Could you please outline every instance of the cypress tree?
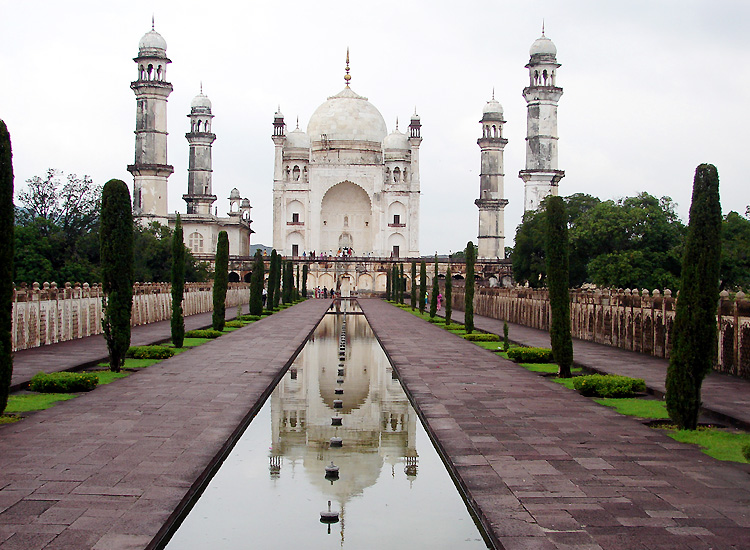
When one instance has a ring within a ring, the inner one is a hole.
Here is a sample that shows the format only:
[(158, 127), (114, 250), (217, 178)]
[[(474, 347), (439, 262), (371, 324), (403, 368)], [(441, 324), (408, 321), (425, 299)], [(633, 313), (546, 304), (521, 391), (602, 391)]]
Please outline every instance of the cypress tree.
[(392, 298), (394, 302), (399, 303), (399, 297), (401, 294), (401, 284), (399, 276), (399, 269), (397, 264), (393, 265), (392, 273), (393, 285), (392, 294), (393, 294)]
[(503, 351), (507, 352), (509, 349), (509, 327), (507, 321), (504, 321), (503, 328)]
[(296, 266), (296, 276), (295, 297), (295, 301), (299, 300), (300, 294), (300, 267), (298, 263)]
[(562, 197), (550, 196), (546, 200), (546, 217), (545, 250), (548, 286), (551, 316), (550, 325), (550, 337), (552, 353), (559, 368), (558, 377), (567, 378), (571, 377), (571, 368), (573, 361), (573, 351), (570, 326), (569, 269), (569, 250), (566, 206)]
[(283, 282), (282, 301), (285, 305), (291, 303), (292, 299), (293, 277), (293, 265), (291, 260), (289, 260), (284, 262), (283, 269)]
[(10, 136), (4, 121), (0, 120), (0, 415), (6, 408), (12, 376), (13, 363), (11, 345), (13, 287), (14, 231), (14, 216), (13, 193), (14, 179), (12, 161), (12, 150)]
[(282, 296), (281, 291), (283, 259), (282, 255), (277, 253), (275, 266), (274, 271), (274, 287), (275, 289), (274, 294), (273, 307), (274, 309), (278, 308)]
[(719, 192), (719, 178), (715, 166), (708, 164), (700, 164), (695, 173), (687, 236), (683, 258), (680, 288), (675, 314), (673, 343), (666, 379), (666, 405), (670, 418), (682, 429), (696, 430), (701, 404), (701, 387), (703, 379), (712, 369), (717, 350), (717, 305), (719, 298), (719, 278), (721, 251), (721, 230), (722, 222)]
[(276, 268), (277, 254), (275, 249), (273, 249), (270, 257), (269, 268), (269, 273), (267, 285), (267, 295), (266, 308), (269, 310), (273, 310), (274, 305), (275, 293), (275, 278)]
[(468, 241), (465, 251), (466, 270), (465, 293), (465, 320), (464, 322), (467, 333), (472, 333), (474, 329), (474, 305), (473, 305), (475, 289), (475, 267), (476, 253), (473, 241)]
[(419, 308), (420, 314), (424, 314), (425, 309), (426, 289), (426, 264), (424, 260), (420, 264), (420, 271), (419, 294)]
[(249, 311), (250, 315), (261, 315), (263, 308), (262, 296), (264, 284), (265, 270), (263, 257), (260, 249), (257, 249), (254, 259), (251, 277)]
[(212, 327), (214, 330), (223, 331), (225, 322), (225, 309), (226, 295), (228, 284), (228, 264), (229, 248), (228, 235), (226, 231), (220, 231), (218, 236), (217, 249), (215, 259), (215, 270), (213, 288), (213, 304)]
[(399, 293), (398, 300), (400, 304), (404, 304), (405, 284), (404, 272), (404, 268), (403, 263), (400, 263), (399, 289)]
[(451, 320), (452, 312), (452, 273), (451, 268), (449, 263), (446, 273), (445, 292), (445, 304), (446, 312), (445, 314), (446, 324), (450, 324)]
[(186, 251), (183, 238), (183, 232), (180, 215), (176, 215), (175, 228), (172, 243), (172, 260), (171, 283), (172, 308), (171, 325), (171, 336), (173, 345), (177, 348), (183, 347), (185, 330), (182, 304), (184, 291)]
[(432, 299), (430, 302), (430, 318), (434, 318), (437, 313), (437, 297), (439, 293), (439, 281), (438, 274), (439, 266), (437, 253), (435, 256), (435, 263), (433, 280), (432, 289)]
[(411, 267), (411, 291), (410, 296), (411, 308), (413, 312), (417, 306), (417, 277), (416, 262), (412, 262)]
[(133, 282), (134, 242), (134, 231), (130, 195), (126, 184), (120, 180), (112, 179), (105, 184), (102, 191), (100, 226), (100, 257), (104, 298), (104, 310), (103, 328), (109, 355), (110, 371), (119, 372), (130, 344)]
[(389, 269), (386, 272), (386, 283), (385, 300), (390, 302), (391, 298), (391, 287), (392, 271), (393, 270)]
[(308, 272), (309, 268), (307, 263), (306, 262), (303, 266), (302, 275), (302, 296), (303, 298), (307, 298), (307, 284)]

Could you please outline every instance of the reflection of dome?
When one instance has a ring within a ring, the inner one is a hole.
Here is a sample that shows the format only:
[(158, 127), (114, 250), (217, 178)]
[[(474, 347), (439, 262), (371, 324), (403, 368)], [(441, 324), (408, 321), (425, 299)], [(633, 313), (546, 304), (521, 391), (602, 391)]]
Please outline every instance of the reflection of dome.
[(407, 136), (398, 130), (394, 130), (393, 132), (386, 137), (383, 141), (383, 146), (385, 150), (410, 150), (410, 145)]
[(152, 50), (156, 49), (165, 51), (167, 47), (166, 41), (159, 33), (152, 29), (143, 36), (139, 42), (139, 51), (146, 50)]
[(556, 48), (554, 44), (550, 39), (543, 35), (535, 41), (532, 45), (530, 49), (530, 56), (539, 55), (547, 55), (556, 56)]
[(496, 115), (502, 118), (503, 113), (503, 109), (500, 103), (494, 99), (488, 101), (483, 110), (483, 116), (484, 114), (486, 119), (491, 117), (485, 115)]
[(309, 149), (310, 145), (310, 141), (308, 135), (300, 129), (296, 129), (286, 135), (286, 148), (300, 148)]
[(327, 101), (318, 107), (311, 117), (308, 125), (307, 134), (316, 140), (325, 134), (328, 140), (340, 140), (357, 141), (382, 142), (387, 133), (386, 124), (380, 112), (364, 97), (357, 94), (348, 87), (335, 96), (329, 97)]
[(209, 112), (212, 107), (211, 100), (210, 102), (209, 98), (202, 93), (195, 96), (191, 103), (191, 109), (199, 108), (200, 109), (208, 109)]

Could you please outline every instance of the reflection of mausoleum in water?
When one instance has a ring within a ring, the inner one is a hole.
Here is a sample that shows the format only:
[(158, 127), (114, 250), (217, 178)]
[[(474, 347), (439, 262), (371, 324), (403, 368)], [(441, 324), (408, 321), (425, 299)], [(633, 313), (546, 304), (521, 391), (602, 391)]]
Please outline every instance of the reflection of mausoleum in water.
[[(415, 446), (416, 415), (364, 317), (351, 315), (326, 315), (310, 340), (272, 394), (271, 405), (273, 443), (270, 452), (270, 471), (272, 477), (284, 476), (290, 470), (296, 473), (301, 466), (313, 484), (343, 507), (347, 501), (375, 483), (384, 465), (390, 464), (392, 470), (403, 468), (410, 483), (417, 477), (417, 454)], [(332, 483), (325, 478), (325, 468), (332, 460), (340, 468), (341, 478)], [(340, 360), (338, 344), (344, 322), (346, 326), (346, 342), (344, 359)], [(330, 439), (339, 436), (343, 441), (343, 448), (330, 448)], [(333, 425), (337, 417), (341, 417), (340, 426)]]

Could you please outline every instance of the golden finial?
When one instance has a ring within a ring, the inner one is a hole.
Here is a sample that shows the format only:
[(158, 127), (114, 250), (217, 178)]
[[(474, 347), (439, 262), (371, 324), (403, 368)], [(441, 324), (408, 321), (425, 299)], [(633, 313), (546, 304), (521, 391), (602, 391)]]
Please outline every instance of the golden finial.
[(344, 77), (345, 81), (346, 87), (349, 88), (349, 83), (351, 79), (349, 62), (349, 49), (347, 46), (346, 63), (346, 68), (345, 66), (346, 73)]

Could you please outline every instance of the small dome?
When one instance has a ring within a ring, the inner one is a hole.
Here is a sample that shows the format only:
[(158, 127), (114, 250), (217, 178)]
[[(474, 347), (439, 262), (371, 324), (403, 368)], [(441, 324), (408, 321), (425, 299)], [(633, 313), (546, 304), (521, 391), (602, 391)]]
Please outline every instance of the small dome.
[(212, 107), (211, 100), (210, 102), (209, 98), (202, 93), (200, 93), (194, 97), (191, 103), (191, 109), (200, 108), (204, 108), (210, 111)]
[(310, 140), (307, 134), (298, 128), (288, 133), (286, 137), (286, 148), (310, 149)]
[(412, 122), (413, 121), (417, 121), (421, 120), (419, 115), (415, 112), (411, 117)]
[(167, 43), (159, 33), (152, 29), (152, 30), (146, 33), (141, 39), (139, 43), (139, 52), (145, 50), (154, 50), (154, 49), (166, 51), (167, 47)]
[(241, 207), (244, 208), (250, 208), (250, 204), (249, 199), (245, 198), (243, 200), (242, 198)]
[(385, 150), (410, 150), (410, 145), (407, 136), (403, 133), (398, 130), (395, 130), (387, 136), (383, 141), (383, 146)]
[(530, 49), (530, 56), (541, 55), (547, 55), (556, 56), (557, 51), (555, 46), (553, 42), (548, 38), (543, 35), (535, 41), (532, 45)]
[(234, 188), (230, 193), (229, 199), (231, 200), (236, 199), (240, 199), (240, 193), (238, 189), (236, 188)]
[(483, 110), (483, 115), (498, 115), (501, 119), (503, 114), (503, 109), (500, 103), (492, 98), (484, 107)]
[(320, 139), (321, 135), (325, 134), (329, 140), (363, 141), (381, 143), (387, 134), (386, 124), (380, 112), (364, 97), (357, 94), (347, 87), (335, 96), (329, 97), (327, 101), (318, 107), (309, 120), (307, 134), (314, 139)]

